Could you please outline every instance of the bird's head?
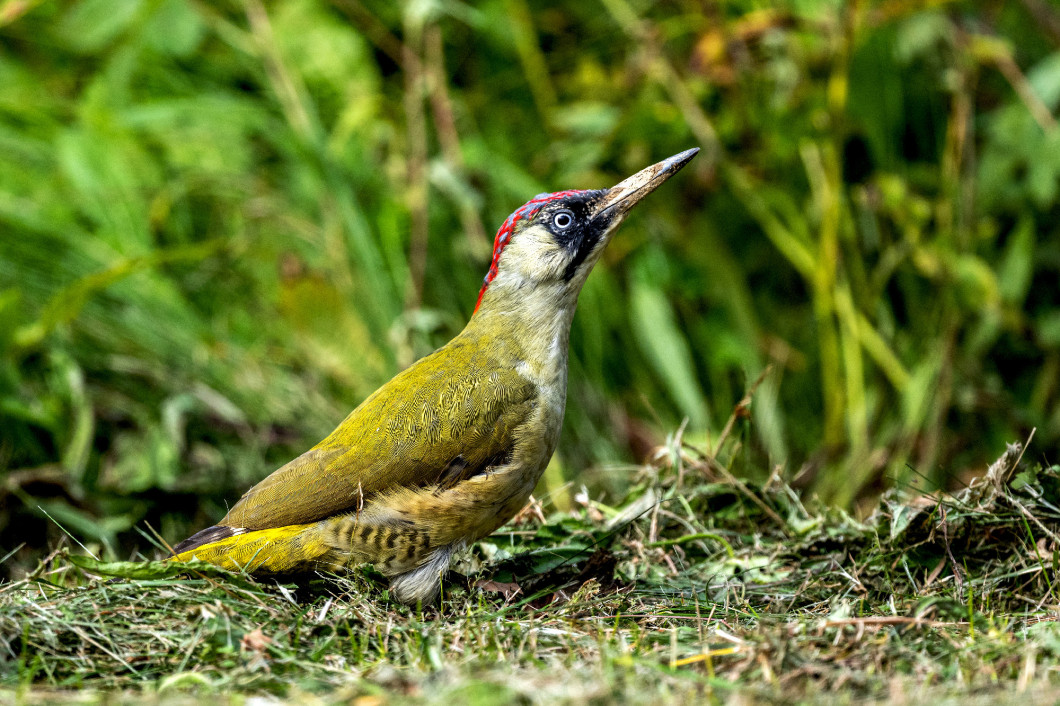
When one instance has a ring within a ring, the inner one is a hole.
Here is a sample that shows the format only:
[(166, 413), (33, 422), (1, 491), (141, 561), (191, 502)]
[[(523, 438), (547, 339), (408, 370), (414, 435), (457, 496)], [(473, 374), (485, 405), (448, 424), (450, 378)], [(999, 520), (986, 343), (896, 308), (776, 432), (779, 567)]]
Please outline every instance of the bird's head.
[(635, 204), (687, 164), (700, 150), (690, 149), (645, 169), (608, 189), (563, 191), (538, 195), (511, 214), (496, 234), (491, 265), (480, 292), (475, 312), (482, 308), (513, 306), (539, 289), (550, 289), (573, 305), (586, 278), (619, 225)]

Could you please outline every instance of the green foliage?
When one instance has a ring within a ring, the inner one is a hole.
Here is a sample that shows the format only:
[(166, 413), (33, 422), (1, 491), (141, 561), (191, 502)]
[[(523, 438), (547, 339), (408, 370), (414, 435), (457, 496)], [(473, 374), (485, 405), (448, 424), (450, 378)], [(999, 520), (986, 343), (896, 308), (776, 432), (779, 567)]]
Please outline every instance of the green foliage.
[(581, 469), (645, 454), (687, 417), (687, 437), (707, 445), (761, 370), (773, 365), (737, 430), (744, 448), (736, 473), (752, 477), (779, 465), (840, 505), (921, 474), (937, 487), (1034, 427), (1045, 450), (1060, 441), (1060, 188), (1060, 59), (1053, 34), (1057, 10), (1047, 5), (785, 3), (773, 9), (743, 0), (708, 9), (696, 2), (567, 4), (500, 0), (471, 4), (291, 1), (80, 0), (64, 3), (0, 2), (0, 490), (0, 546), (24, 567), (65, 529), (126, 559), (137, 540), (130, 528), (149, 523), (171, 542), (221, 516), (225, 502), (324, 434), (378, 384), (461, 329), (490, 257), (490, 233), (513, 209), (541, 190), (609, 185), (652, 162), (697, 144), (704, 153), (635, 212), (588, 283), (572, 333), (570, 405), (560, 453), (563, 468), (544, 489), (562, 502), (562, 478), (621, 495), (625, 475)]

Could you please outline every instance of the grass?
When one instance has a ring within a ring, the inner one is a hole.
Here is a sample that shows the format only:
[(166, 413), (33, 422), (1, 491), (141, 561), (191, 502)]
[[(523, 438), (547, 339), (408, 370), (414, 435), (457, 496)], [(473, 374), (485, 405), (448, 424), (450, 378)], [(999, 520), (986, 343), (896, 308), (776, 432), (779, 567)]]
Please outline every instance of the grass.
[(620, 507), (607, 507), (581, 495), (577, 510), (546, 516), (534, 506), (510, 526), (478, 545), (454, 568), (439, 605), (413, 610), (388, 602), (384, 581), (367, 568), (346, 576), (318, 576), (299, 584), (274, 584), (195, 565), (181, 569), (158, 563), (102, 563), (60, 548), (29, 577), (0, 589), (0, 667), (5, 699), (27, 702), (153, 699), (176, 704), (193, 696), (272, 695), (303, 703), (583, 703), (711, 700), (723, 703), (886, 700), (900, 704), (927, 692), (939, 703), (1060, 698), (1057, 564), (1060, 559), (1060, 466), (1030, 468), (1016, 443), (981, 477), (957, 494), (888, 494), (864, 521), (834, 509), (812, 507), (778, 477), (760, 486), (736, 480), (712, 457), (677, 442), (639, 472), (634, 490)]

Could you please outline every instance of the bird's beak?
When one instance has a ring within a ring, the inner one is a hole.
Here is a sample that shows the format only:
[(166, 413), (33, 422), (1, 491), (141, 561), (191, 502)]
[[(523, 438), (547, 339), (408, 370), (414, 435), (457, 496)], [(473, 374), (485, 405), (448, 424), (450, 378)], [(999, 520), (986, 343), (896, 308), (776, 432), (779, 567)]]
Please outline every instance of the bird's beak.
[(682, 168), (699, 152), (699, 148), (693, 148), (682, 152), (640, 171), (607, 190), (597, 205), (595, 217), (604, 216), (610, 219), (621, 219), (632, 207)]

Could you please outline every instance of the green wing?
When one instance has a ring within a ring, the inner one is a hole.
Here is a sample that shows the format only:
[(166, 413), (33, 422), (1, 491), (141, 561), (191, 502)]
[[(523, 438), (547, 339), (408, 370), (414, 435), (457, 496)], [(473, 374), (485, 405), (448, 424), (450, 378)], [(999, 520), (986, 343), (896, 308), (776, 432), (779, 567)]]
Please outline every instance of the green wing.
[(448, 485), (505, 462), (510, 456), (515, 430), (528, 418), (536, 402), (534, 385), (508, 365), (500, 365), (499, 359), (518, 359), (499, 355), (495, 347), (459, 338), (405, 370), (364, 401), (324, 441), (276, 471), (248, 491), (219, 524), (223, 526), (262, 529), (312, 522), (331, 515), (356, 510), (366, 498), (396, 486)]

